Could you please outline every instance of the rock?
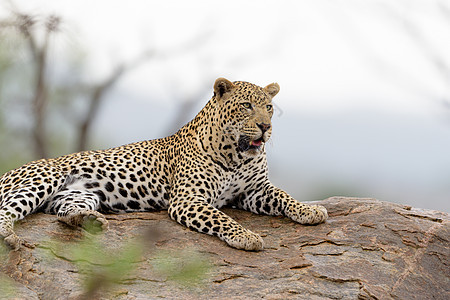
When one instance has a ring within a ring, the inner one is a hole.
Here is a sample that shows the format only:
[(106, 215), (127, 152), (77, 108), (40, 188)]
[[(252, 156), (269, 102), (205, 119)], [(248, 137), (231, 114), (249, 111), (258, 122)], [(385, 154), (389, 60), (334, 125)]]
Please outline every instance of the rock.
[[(158, 231), (142, 260), (136, 264), (137, 269), (111, 288), (111, 294), (103, 294), (105, 299), (149, 299), (158, 298), (181, 299), (214, 299), (219, 298), (250, 299), (450, 299), (450, 216), (446, 213), (421, 209), (369, 199), (334, 197), (316, 203), (328, 208), (329, 219), (326, 223), (315, 226), (302, 226), (282, 217), (257, 216), (247, 212), (231, 209), (223, 210), (247, 228), (261, 235), (265, 239), (266, 249), (260, 252), (248, 252), (232, 249), (219, 239), (192, 231), (177, 224), (168, 217), (167, 212), (139, 213), (107, 216), (110, 227), (100, 238), (107, 248), (116, 249), (128, 239), (145, 232), (152, 228)], [(74, 262), (68, 249), (79, 242), (84, 233), (82, 229), (72, 229), (58, 222), (55, 216), (35, 214), (16, 224), (16, 232), (27, 241), (36, 243), (36, 247), (28, 247), (7, 253), (0, 263), (0, 270), (10, 278), (17, 299), (77, 299), (84, 293), (80, 281), (83, 275)], [(176, 254), (179, 249), (193, 249), (213, 265), (201, 285), (185, 287), (168, 280), (164, 275), (155, 271), (152, 262), (162, 252)], [(49, 240), (58, 241), (59, 247)]]

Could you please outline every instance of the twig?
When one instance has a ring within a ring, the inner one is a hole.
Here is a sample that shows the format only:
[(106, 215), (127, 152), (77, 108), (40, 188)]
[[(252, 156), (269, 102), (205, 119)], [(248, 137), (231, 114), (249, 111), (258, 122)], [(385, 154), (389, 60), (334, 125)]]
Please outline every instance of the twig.
[(87, 149), (88, 138), (92, 125), (93, 121), (97, 115), (102, 101), (107, 91), (126, 73), (140, 65), (140, 64), (154, 55), (155, 51), (146, 51), (141, 55), (137, 58), (131, 62), (127, 64), (122, 64), (118, 66), (112, 74), (101, 83), (97, 85), (92, 88), (92, 92), (88, 109), (84, 119), (80, 123), (78, 131), (79, 132), (78, 137), (77, 147), (76, 151), (82, 151)]

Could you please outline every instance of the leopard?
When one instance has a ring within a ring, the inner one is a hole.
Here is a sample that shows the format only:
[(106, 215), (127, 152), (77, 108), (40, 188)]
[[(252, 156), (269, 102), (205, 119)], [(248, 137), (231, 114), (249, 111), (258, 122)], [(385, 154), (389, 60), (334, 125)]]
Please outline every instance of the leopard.
[(272, 117), (274, 113), (273, 97), (278, 94), (280, 87), (276, 82), (263, 87), (244, 81), (230, 81), (224, 78), (218, 78), (213, 85), (213, 96), (194, 118), (173, 135), (164, 138), (142, 141), (104, 150), (84, 151), (49, 159), (36, 160), (8, 172), (0, 177), (0, 238), (11, 250), (17, 250), (28, 243), (13, 232), (15, 222), (30, 214), (40, 212), (56, 215), (58, 220), (74, 228), (83, 228), (87, 223), (94, 224), (100, 231), (108, 228), (107, 214), (156, 211), (167, 210), (170, 218), (192, 230), (217, 237), (233, 248), (251, 251), (264, 250), (264, 241), (260, 235), (244, 227), (222, 211), (221, 207), (230, 206), (257, 214), (286, 217), (300, 224), (317, 224), (325, 222), (328, 217), (326, 207), (300, 202), (281, 189), (273, 185), (269, 179), (266, 146), (272, 134)]

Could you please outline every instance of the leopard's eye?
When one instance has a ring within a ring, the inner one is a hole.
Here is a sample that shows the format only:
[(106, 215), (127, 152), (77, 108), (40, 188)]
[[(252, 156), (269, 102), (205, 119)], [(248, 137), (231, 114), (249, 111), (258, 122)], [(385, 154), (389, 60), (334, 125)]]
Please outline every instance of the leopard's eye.
[(241, 103), (242, 106), (247, 109), (251, 109), (252, 107), (251, 103), (247, 102), (243, 102), (245, 103)]
[(271, 105), (266, 105), (266, 107), (268, 111), (272, 110), (273, 106)]

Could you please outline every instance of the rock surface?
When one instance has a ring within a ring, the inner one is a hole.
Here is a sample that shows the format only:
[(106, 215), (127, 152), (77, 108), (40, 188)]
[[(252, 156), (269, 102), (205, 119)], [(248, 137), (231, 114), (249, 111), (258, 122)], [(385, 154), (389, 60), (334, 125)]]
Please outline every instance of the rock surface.
[[(100, 237), (107, 247), (115, 248), (129, 237), (136, 236), (150, 228), (158, 228), (160, 233), (135, 271), (122, 280), (105, 299), (154, 299), (158, 298), (179, 299), (394, 299), (450, 299), (450, 217), (447, 213), (418, 209), (371, 199), (335, 197), (317, 202), (328, 209), (329, 219), (326, 223), (315, 226), (302, 226), (282, 217), (257, 216), (247, 212), (231, 209), (223, 210), (247, 228), (261, 235), (265, 239), (266, 249), (260, 252), (248, 252), (232, 249), (217, 238), (194, 232), (181, 226), (170, 220), (166, 212), (107, 215), (111, 228)], [(72, 229), (58, 222), (55, 216), (36, 214), (16, 224), (16, 232), (28, 242), (34, 242), (37, 247), (28, 247), (7, 253), (0, 263), (0, 271), (12, 280), (16, 299), (77, 299), (83, 290), (80, 284), (80, 273), (69, 254), (63, 248), (53, 246), (49, 239), (60, 241), (64, 245), (74, 245), (84, 233), (81, 229)], [(186, 288), (169, 281), (162, 275), (156, 273), (150, 262), (155, 255), (164, 250), (175, 253), (177, 249), (194, 249), (213, 265), (201, 286)]]

